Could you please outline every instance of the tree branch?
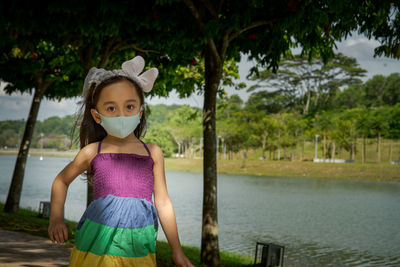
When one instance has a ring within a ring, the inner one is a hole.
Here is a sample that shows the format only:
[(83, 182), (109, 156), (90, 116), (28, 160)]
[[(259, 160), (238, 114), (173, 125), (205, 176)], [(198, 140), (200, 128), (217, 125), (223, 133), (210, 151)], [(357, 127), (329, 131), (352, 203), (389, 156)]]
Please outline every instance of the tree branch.
[(85, 75), (87, 75), (87, 74), (89, 70), (92, 66), (93, 50), (94, 50), (93, 45), (89, 45), (78, 49), (78, 54), (79, 54), (82, 65), (83, 66)]
[(143, 49), (139, 47), (135, 44), (130, 44), (125, 46), (121, 46), (120, 45), (119, 50), (131, 49), (130, 48), (140, 52), (145, 53), (148, 57), (150, 53), (157, 54), (161, 54), (160, 51), (154, 50), (149, 50)]
[(132, 40), (130, 38), (126, 38), (126, 39), (121, 40), (114, 44), (114, 45), (111, 49), (111, 54), (115, 52), (116, 50), (120, 49), (120, 47), (126, 43), (127, 43)]
[(221, 60), (224, 60), (226, 55), (226, 53), (229, 43), (229, 35), (231, 31), (228, 29), (226, 29), (225, 31), (224, 29), (222, 41), (220, 54)]
[(204, 5), (209, 11), (213, 17), (217, 20), (218, 20), (218, 14), (215, 10), (213, 6), (212, 6), (208, 0), (201, 0), (201, 1)]
[(209, 46), (211, 51), (214, 55), (214, 57), (218, 62), (219, 65), (221, 61), (221, 58), (216, 47), (215, 43), (213, 39), (210, 39), (207, 45)]
[[(199, 12), (191, 0), (184, 0), (184, 2), (191, 12), (198, 24), (200, 28), (200, 30), (205, 36), (205, 25), (201, 17)], [(215, 43), (213, 39), (210, 39), (207, 44), (214, 55), (214, 58), (220, 61), (221, 59), (217, 49)]]
[(283, 17), (281, 18), (277, 18), (265, 21), (257, 21), (249, 24), (240, 30), (236, 32), (233, 33), (229, 38), (229, 42), (236, 38), (237, 37), (242, 33), (251, 29), (261, 26), (274, 24), (276, 22), (281, 21), (287, 17)]
[(198, 24), (203, 34), (205, 34), (205, 25), (201, 18), (200, 14), (195, 6), (191, 0), (184, 0), (184, 2), (191, 12)]
[(98, 65), (98, 67), (103, 68), (105, 65), (108, 59), (112, 52), (112, 46), (116, 38), (116, 36), (115, 35), (108, 39), (103, 53), (102, 54), (100, 62)]
[(218, 8), (217, 12), (220, 13), (222, 9), (224, 1), (225, 0), (220, 0), (218, 7)]

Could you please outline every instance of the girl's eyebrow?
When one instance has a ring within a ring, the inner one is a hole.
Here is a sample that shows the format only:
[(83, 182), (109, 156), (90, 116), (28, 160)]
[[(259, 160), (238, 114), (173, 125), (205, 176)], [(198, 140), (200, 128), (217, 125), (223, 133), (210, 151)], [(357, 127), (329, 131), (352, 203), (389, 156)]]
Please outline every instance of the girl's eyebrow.
[[(103, 106), (110, 104), (115, 104), (115, 102), (113, 101), (107, 101), (103, 103)], [(128, 102), (135, 102), (136, 104), (137, 100), (135, 99), (129, 99), (125, 101)]]
[(115, 102), (113, 101), (107, 101), (103, 103), (103, 106), (110, 104), (115, 104)]

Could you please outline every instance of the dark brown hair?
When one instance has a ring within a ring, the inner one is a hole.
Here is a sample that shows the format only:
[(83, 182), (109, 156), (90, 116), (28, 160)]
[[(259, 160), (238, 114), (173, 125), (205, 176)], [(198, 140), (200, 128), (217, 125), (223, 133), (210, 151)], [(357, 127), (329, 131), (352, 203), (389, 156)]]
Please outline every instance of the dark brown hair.
[[(82, 102), (79, 113), (74, 125), (72, 132), (72, 137), (74, 133), (77, 126), (79, 125), (79, 136), (80, 148), (92, 143), (102, 140), (107, 134), (103, 127), (94, 120), (91, 114), (91, 109), (96, 107), (100, 94), (103, 88), (111, 84), (125, 80), (126, 80), (132, 83), (138, 94), (140, 99), (140, 104), (144, 106), (144, 93), (140, 86), (139, 86), (132, 80), (126, 77), (122, 76), (114, 76), (110, 78), (103, 81), (97, 86), (93, 85), (89, 88), (88, 92)], [(146, 134), (146, 113), (143, 106), (143, 113), (139, 124), (134, 131), (134, 135), (139, 139)]]

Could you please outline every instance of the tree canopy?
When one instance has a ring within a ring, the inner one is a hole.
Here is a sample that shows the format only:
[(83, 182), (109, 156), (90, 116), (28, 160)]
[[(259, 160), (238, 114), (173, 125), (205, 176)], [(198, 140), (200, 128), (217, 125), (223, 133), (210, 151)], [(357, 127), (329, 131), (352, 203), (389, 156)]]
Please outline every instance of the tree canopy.
[(256, 67), (248, 77), (257, 83), (248, 89), (247, 92), (263, 89), (258, 95), (270, 99), (269, 103), (265, 108), (271, 112), (276, 113), (289, 107), (297, 107), (301, 109), (303, 114), (308, 114), (309, 110), (316, 112), (321, 106), (325, 106), (340, 88), (351, 85), (361, 83), (360, 77), (365, 76), (366, 70), (360, 68), (355, 59), (338, 54), (333, 58), (324, 63), (321, 58), (315, 58), (311, 60), (307, 60), (304, 56), (298, 55), (286, 57), (279, 63), (280, 67), (277, 73), (267, 69), (261, 71)]

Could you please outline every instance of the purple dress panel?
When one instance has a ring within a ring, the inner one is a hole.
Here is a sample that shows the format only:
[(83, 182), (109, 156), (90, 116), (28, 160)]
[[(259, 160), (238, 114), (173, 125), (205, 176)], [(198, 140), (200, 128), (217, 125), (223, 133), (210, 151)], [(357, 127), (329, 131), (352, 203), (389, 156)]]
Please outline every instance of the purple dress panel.
[[(144, 145), (149, 154), (149, 155), (130, 154), (126, 153), (98, 153), (94, 158), (91, 163), (92, 172), (94, 173), (93, 182), (94, 180), (94, 200), (105, 197), (109, 194), (120, 197), (132, 197), (145, 199), (152, 203), (152, 196), (154, 184), (153, 167), (154, 163), (151, 157), (150, 152), (146, 145), (141, 141)], [(101, 149), (101, 141), (99, 144), (99, 152)]]

